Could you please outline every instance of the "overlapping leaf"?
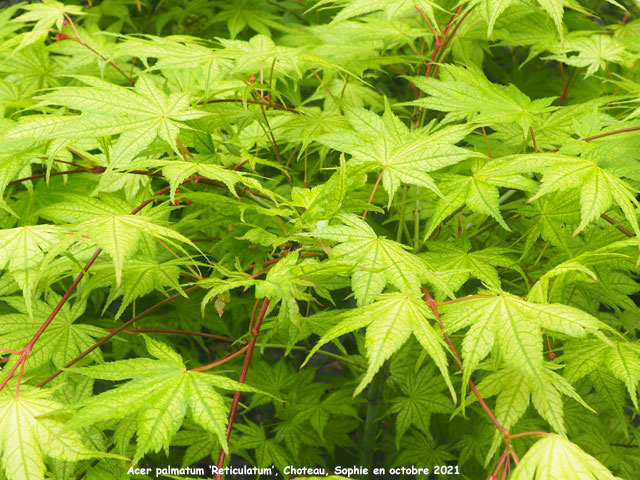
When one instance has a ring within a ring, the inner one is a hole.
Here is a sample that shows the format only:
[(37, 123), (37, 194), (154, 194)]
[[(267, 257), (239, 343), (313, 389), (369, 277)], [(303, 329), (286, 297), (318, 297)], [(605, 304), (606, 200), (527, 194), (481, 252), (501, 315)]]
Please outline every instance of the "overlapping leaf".
[(443, 376), (453, 398), (457, 398), (447, 372), (447, 364), (442, 337), (431, 325), (429, 319), (434, 318), (422, 300), (399, 293), (381, 295), (377, 302), (340, 314), (340, 323), (328, 330), (310, 352), (307, 360), (324, 344), (347, 333), (366, 327), (365, 341), (369, 363), (367, 371), (354, 392), (354, 396), (360, 393), (373, 378), (384, 362), (404, 344), (409, 338), (413, 334), (436, 364)]
[(410, 253), (399, 243), (378, 237), (367, 223), (352, 215), (341, 214), (337, 217), (343, 225), (325, 226), (314, 230), (310, 235), (320, 239), (338, 242), (340, 244), (331, 249), (330, 258), (354, 265), (354, 271), (352, 275), (352, 288), (360, 306), (369, 304), (382, 292), (388, 283), (405, 294), (419, 296), (421, 283), (427, 281), (453, 296), (448, 286), (435, 274), (430, 266), (421, 258)]
[(444, 318), (446, 332), (453, 333), (470, 326), (462, 344), (462, 355), (464, 366), (464, 384), (466, 384), (472, 373), (483, 359), (497, 346), (505, 365), (515, 369), (540, 385), (545, 384), (543, 360), (542, 328), (574, 337), (584, 337), (588, 334), (596, 334), (607, 326), (582, 310), (562, 304), (538, 304), (530, 303), (508, 294), (490, 295), (485, 298), (474, 298), (441, 307), (445, 313)]
[(469, 152), (454, 145), (467, 134), (465, 129), (456, 128), (448, 129), (429, 135), (425, 130), (411, 130), (397, 117), (392, 113), (388, 104), (382, 117), (364, 109), (349, 109), (345, 114), (353, 130), (323, 135), (315, 139), (320, 143), (334, 149), (351, 155), (350, 164), (364, 163), (370, 165), (369, 171), (382, 171), (382, 184), (388, 195), (390, 205), (400, 184), (410, 184), (424, 187), (441, 195), (437, 186), (428, 173), (459, 162), (469, 157)]
[(224, 449), (228, 451), (225, 430), (228, 410), (223, 398), (213, 387), (229, 390), (255, 391), (250, 387), (218, 375), (187, 371), (181, 357), (164, 343), (145, 337), (148, 351), (156, 360), (141, 358), (123, 360), (90, 367), (78, 368), (72, 370), (88, 377), (115, 381), (127, 379), (132, 379), (123, 385), (89, 398), (81, 403), (81, 408), (67, 424), (67, 428), (77, 428), (113, 419), (121, 419), (134, 414), (137, 420), (137, 448), (134, 462), (150, 451), (155, 452), (170, 445), (171, 440), (182, 424), (187, 412), (198, 425), (215, 435)]

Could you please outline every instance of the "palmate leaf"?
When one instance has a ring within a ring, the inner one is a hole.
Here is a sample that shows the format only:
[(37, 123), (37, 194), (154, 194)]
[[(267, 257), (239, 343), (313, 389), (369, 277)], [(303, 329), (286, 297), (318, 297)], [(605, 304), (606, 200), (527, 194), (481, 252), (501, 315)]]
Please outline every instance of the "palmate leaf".
[(495, 346), (499, 347), (504, 364), (515, 369), (540, 385), (544, 384), (542, 328), (574, 337), (584, 337), (588, 334), (599, 334), (599, 330), (610, 328), (584, 311), (563, 304), (534, 304), (509, 294), (504, 293), (486, 298), (475, 298), (447, 305), (441, 307), (446, 331), (451, 334), (470, 326), (462, 344), (462, 355), (464, 366), (463, 385), (467, 384), (471, 374)]
[(178, 242), (193, 246), (188, 239), (176, 231), (158, 224), (152, 216), (142, 214), (130, 215), (131, 208), (121, 201), (108, 203), (89, 197), (73, 194), (66, 194), (59, 196), (60, 201), (39, 210), (39, 214), (44, 217), (59, 222), (74, 222), (67, 227), (72, 231), (87, 237), (110, 255), (114, 263), (117, 287), (121, 285), (122, 273), (125, 259), (131, 256), (138, 250), (139, 242), (143, 236), (148, 236), (166, 241), (174, 245)]
[[(497, 396), (494, 412), (498, 420), (503, 427), (509, 430), (522, 418), (531, 402), (542, 418), (546, 420), (556, 432), (565, 435), (566, 431), (563, 409), (563, 395), (571, 398), (587, 409), (593, 411), (578, 394), (567, 380), (545, 366), (543, 373), (544, 381), (541, 383), (523, 375), (518, 369), (510, 368), (502, 369), (485, 377), (478, 385), (478, 390), (484, 398)], [(502, 440), (500, 433), (495, 430), (493, 441), (486, 458), (490, 458)], [(475, 401), (475, 397), (471, 397), (470, 402)]]
[(609, 35), (594, 35), (592, 31), (585, 35), (575, 36), (565, 39), (565, 42), (554, 52), (555, 54), (545, 58), (556, 60), (575, 67), (586, 68), (585, 75), (592, 75), (601, 70), (606, 70), (608, 63), (628, 64), (633, 62), (633, 58), (626, 49), (624, 43), (618, 39)]
[(354, 265), (355, 269), (352, 275), (352, 288), (359, 305), (366, 305), (372, 302), (384, 289), (387, 284), (391, 284), (400, 291), (408, 295), (420, 296), (420, 285), (425, 281), (434, 285), (453, 298), (453, 294), (445, 282), (436, 275), (428, 263), (419, 257), (410, 253), (399, 243), (383, 238), (378, 237), (369, 225), (354, 215), (340, 214), (335, 217), (344, 225), (325, 226), (317, 229), (309, 234), (315, 238), (339, 242), (330, 252), (330, 258)]
[(471, 246), (468, 242), (458, 243), (433, 241), (428, 243), (429, 252), (419, 255), (424, 258), (438, 271), (449, 271), (458, 269), (460, 273), (450, 276), (447, 284), (453, 291), (457, 290), (472, 276), (480, 280), (488, 286), (495, 288), (500, 288), (500, 281), (498, 273), (495, 267), (507, 267), (514, 264), (514, 260), (510, 259), (507, 255), (514, 252), (508, 249), (499, 247), (492, 247), (484, 249), (471, 251)]
[(569, 380), (573, 382), (593, 372), (600, 367), (605, 369), (616, 378), (624, 383), (629, 393), (630, 398), (636, 409), (638, 405), (637, 394), (637, 387), (640, 380), (640, 348), (637, 343), (618, 341), (609, 345), (590, 339), (579, 343), (575, 342), (568, 343), (564, 351), (562, 358), (566, 364), (565, 375)]
[(427, 173), (459, 162), (469, 157), (471, 153), (454, 145), (465, 136), (468, 131), (457, 127), (430, 134), (425, 129), (411, 130), (398, 118), (394, 115), (387, 102), (383, 117), (381, 117), (366, 109), (350, 109), (344, 112), (353, 130), (326, 134), (316, 137), (316, 141), (335, 150), (346, 153), (352, 156), (348, 164), (370, 164), (369, 171), (383, 171), (382, 184), (388, 195), (390, 205), (400, 184), (409, 184), (424, 187), (442, 196), (431, 176)]
[(338, 337), (366, 326), (365, 342), (369, 364), (367, 371), (354, 392), (354, 396), (358, 395), (369, 383), (385, 361), (399, 349), (409, 338), (413, 334), (436, 364), (449, 388), (452, 397), (455, 401), (456, 395), (448, 375), (446, 358), (442, 336), (428, 323), (433, 316), (420, 297), (413, 297), (398, 293), (379, 295), (379, 300), (374, 303), (339, 314), (340, 322), (325, 333), (307, 356), (306, 363), (321, 346)]
[(91, 397), (80, 403), (80, 409), (67, 424), (67, 428), (73, 429), (113, 419), (121, 419), (134, 414), (137, 421), (137, 447), (134, 463), (150, 451), (155, 452), (169, 447), (172, 438), (180, 427), (188, 410), (192, 419), (204, 429), (214, 434), (224, 449), (229, 452), (225, 432), (228, 410), (223, 398), (213, 387), (229, 390), (256, 391), (251, 387), (217, 375), (187, 371), (180, 355), (165, 344), (145, 336), (148, 352), (158, 360), (139, 358), (117, 361), (95, 366), (69, 369), (74, 372), (94, 378), (114, 381), (132, 379), (128, 382), (101, 394)]
[(20, 49), (36, 42), (47, 35), (50, 28), (55, 27), (59, 30), (62, 28), (65, 15), (85, 15), (81, 6), (65, 5), (64, 3), (54, 0), (42, 0), (42, 3), (22, 5), (21, 8), (27, 12), (19, 16), (15, 17), (12, 21), (22, 23), (35, 22), (30, 31), (22, 35), (21, 41), (18, 47)]
[(616, 480), (612, 473), (598, 461), (571, 442), (557, 435), (550, 434), (537, 442), (529, 449), (513, 473), (512, 480), (554, 480), (558, 479), (569, 480)]
[(464, 205), (472, 211), (480, 214), (489, 215), (499, 223), (505, 230), (510, 231), (501, 213), (499, 200), (500, 194), (498, 187), (502, 187), (532, 192), (538, 188), (537, 182), (512, 169), (508, 161), (504, 159), (497, 159), (488, 161), (480, 160), (475, 161), (472, 167), (472, 176), (466, 176), (455, 174), (444, 174), (439, 176), (441, 190), (445, 198), (438, 201), (424, 238), (427, 239), (435, 230), (441, 222)]
[(142, 255), (137, 255), (123, 264), (122, 281), (120, 288), (113, 284), (113, 269), (108, 265), (101, 265), (92, 269), (93, 273), (91, 280), (93, 286), (112, 286), (105, 304), (104, 310), (121, 295), (121, 303), (114, 317), (118, 320), (128, 306), (138, 298), (145, 296), (155, 290), (163, 292), (165, 287), (170, 287), (185, 295), (179, 283), (180, 266), (187, 264), (188, 260), (176, 259), (161, 262), (156, 259), (152, 259)]
[[(515, 0), (477, 0), (472, 3), (479, 4), (482, 12), (488, 20), (487, 33), (487, 37), (491, 36), (495, 23), (498, 18), (507, 8), (513, 5), (517, 5), (517, 8), (524, 8), (521, 4)], [(546, 12), (553, 21), (561, 38), (563, 34), (563, 26), (564, 6), (569, 5), (574, 8), (582, 8), (575, 2), (570, 2), (566, 0), (537, 0), (539, 7)], [(616, 0), (605, 0), (609, 3), (624, 9)]]
[(523, 136), (529, 135), (529, 127), (540, 119), (541, 114), (554, 110), (550, 105), (553, 97), (532, 100), (513, 85), (506, 86), (490, 82), (478, 68), (470, 66), (464, 67), (449, 65), (442, 65), (441, 79), (418, 77), (410, 77), (411, 82), (430, 96), (408, 103), (414, 105), (448, 113), (449, 118), (458, 120), (465, 119), (481, 125), (489, 126), (513, 123), (521, 125)]
[[(85, 306), (82, 302), (77, 302), (71, 309), (66, 303), (44, 333), (41, 340), (34, 345), (25, 365), (25, 371), (30, 371), (52, 362), (55, 367), (59, 368), (95, 343), (95, 339), (104, 337), (104, 330), (100, 328), (75, 321), (83, 314)], [(28, 343), (57, 304), (58, 298), (54, 296), (48, 303), (40, 300), (34, 300), (30, 313), (22, 297), (5, 297), (1, 300), (19, 312), (0, 316), (0, 346), (14, 350), (18, 350)], [(101, 352), (97, 350), (89, 354), (94, 361), (101, 361)], [(17, 358), (13, 355), (6, 365), (13, 365)], [(30, 318), (29, 313), (34, 315)]]
[[(83, 115), (68, 117), (53, 116), (42, 118), (40, 124), (31, 122), (17, 125), (8, 132), (8, 138), (36, 137), (40, 139), (96, 137), (121, 134), (109, 153), (109, 168), (123, 168), (131, 162), (136, 155), (158, 137), (168, 143), (176, 153), (180, 153), (176, 141), (180, 128), (186, 128), (183, 122), (205, 116), (210, 114), (191, 108), (188, 94), (182, 93), (166, 94), (156, 85), (151, 76), (140, 75), (133, 90), (100, 80), (94, 77), (82, 76), (74, 77), (90, 86), (87, 87), (62, 87), (40, 97), (41, 105), (57, 105), (79, 110)], [(57, 129), (52, 127), (61, 123)]]
[(63, 405), (49, 399), (52, 390), (39, 390), (23, 386), (17, 399), (11, 390), (6, 389), (0, 393), (0, 464), (8, 480), (45, 480), (45, 467), (43, 456), (74, 462), (94, 457), (109, 456), (87, 447), (81, 435), (76, 432), (64, 430), (65, 422), (61, 419), (48, 415), (61, 409)]
[(550, 193), (574, 189), (580, 189), (581, 219), (580, 223), (573, 233), (574, 236), (581, 232), (590, 223), (611, 207), (614, 202), (618, 205), (631, 225), (636, 235), (640, 235), (637, 213), (638, 203), (633, 190), (627, 183), (594, 162), (584, 158), (553, 154), (544, 154), (529, 159), (534, 170), (543, 172), (542, 184), (534, 196), (527, 201), (531, 202)]
[(226, 186), (231, 193), (237, 197), (238, 195), (235, 188), (236, 184), (240, 184), (262, 190), (261, 185), (253, 179), (247, 176), (243, 173), (228, 169), (218, 164), (208, 163), (212, 159), (204, 157), (202, 158), (197, 158), (192, 162), (164, 160), (154, 160), (135, 163), (138, 165), (149, 168), (153, 168), (162, 167), (162, 176), (169, 181), (171, 189), (170, 196), (172, 203), (175, 199), (176, 189), (184, 180), (193, 175), (201, 175), (209, 179), (219, 181)]
[(412, 14), (416, 15), (416, 7), (419, 7), (435, 28), (438, 28), (438, 23), (434, 14), (436, 9), (443, 9), (435, 1), (429, 0), (356, 0), (349, 2), (345, 2), (342, 0), (322, 0), (315, 5), (318, 7), (328, 3), (339, 4), (345, 4), (345, 7), (340, 10), (333, 19), (334, 23), (374, 12), (382, 11), (386, 19), (390, 20), (395, 17)]
[(55, 225), (29, 225), (29, 226), (0, 230), (0, 269), (8, 271), (19, 286), (22, 289), (28, 312), (31, 312), (33, 291), (36, 285), (39, 273), (46, 263), (47, 255), (58, 250), (60, 246), (66, 245), (69, 237), (65, 228)]
[(435, 368), (426, 367), (416, 373), (413, 368), (406, 371), (407, 375), (397, 381), (402, 395), (393, 398), (389, 412), (397, 414), (396, 419), (396, 431), (395, 442), (398, 449), (403, 436), (409, 428), (413, 425), (425, 434), (430, 436), (430, 421), (432, 413), (451, 413), (453, 406), (449, 397), (442, 393), (445, 385), (440, 379), (435, 377)]

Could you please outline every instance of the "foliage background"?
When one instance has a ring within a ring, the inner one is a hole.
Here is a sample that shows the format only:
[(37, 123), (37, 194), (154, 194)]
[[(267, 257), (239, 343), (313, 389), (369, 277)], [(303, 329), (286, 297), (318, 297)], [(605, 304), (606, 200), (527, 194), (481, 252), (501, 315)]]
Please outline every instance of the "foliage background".
[(640, 468), (637, 387), (640, 378), (638, 254), (638, 188), (640, 184), (640, 8), (636, 2), (592, 0), (328, 0), (314, 1), (110, 0), (87, 2), (44, 0), (0, 9), (0, 355), (0, 480), (129, 478), (129, 466), (204, 465), (296, 466), (427, 467), (449, 465), (459, 478), (570, 479), (632, 478)]

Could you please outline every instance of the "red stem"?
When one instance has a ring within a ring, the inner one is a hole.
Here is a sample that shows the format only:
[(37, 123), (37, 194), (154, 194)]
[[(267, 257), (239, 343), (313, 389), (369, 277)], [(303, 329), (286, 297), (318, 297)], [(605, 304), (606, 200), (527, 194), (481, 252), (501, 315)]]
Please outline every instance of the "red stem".
[(118, 71), (121, 75), (125, 77), (131, 86), (133, 86), (135, 82), (134, 82), (133, 78), (128, 75), (113, 61), (109, 59), (104, 55), (99, 52), (87, 44), (81, 37), (76, 27), (74, 22), (68, 14), (64, 13), (64, 15), (68, 21), (74, 32), (76, 37), (67, 36), (68, 39), (73, 40), (77, 42), (81, 45), (89, 50), (101, 58), (102, 60), (107, 62)]
[[(177, 334), (193, 336), (198, 336), (206, 338), (211, 338), (224, 341), (231, 342), (235, 342), (237, 339), (225, 336), (201, 332), (180, 330), (169, 329), (153, 328), (146, 328), (138, 327), (134, 329), (118, 330), (124, 333), (136, 334), (143, 333), (158, 333)], [(111, 332), (117, 329), (109, 328), (104, 329)]]
[[(443, 323), (436, 307), (436, 303), (424, 286), (422, 290), (425, 297), (425, 301), (430, 308), (436, 318), (451, 352), (454, 356), (461, 371), (463, 371), (463, 365), (460, 357), (444, 327)], [(478, 391), (471, 379), (469, 379), (469, 384), (470, 388), (476, 397), (481, 406), (489, 418), (500, 432), (507, 443), (510, 437), (509, 431), (501, 425)]]
[(240, 355), (245, 352), (250, 348), (250, 344), (249, 344), (236, 351), (221, 358), (209, 364), (188, 370), (194, 372), (199, 372), (204, 371), (225, 363), (230, 360)]
[[(62, 373), (65, 369), (70, 367), (85, 357), (105, 343), (117, 334), (125, 330), (129, 326), (141, 318), (156, 310), (161, 306), (181, 296), (180, 292), (166, 298), (147, 309), (121, 325), (96, 343), (66, 364), (60, 369), (46, 379), (36, 385), (41, 387), (49, 382)], [(194, 285), (184, 290), (184, 294), (196, 289), (200, 286)]]
[(613, 225), (630, 238), (635, 237), (635, 234), (634, 234), (627, 229), (622, 225), (617, 222), (617, 221), (605, 214), (601, 214), (601, 218), (605, 219), (605, 220)]
[(534, 131), (532, 127), (531, 125), (529, 128), (534, 148), (534, 152), (537, 153), (538, 153), (538, 147)]
[(20, 357), (0, 385), (1, 392), (20, 365), (21, 370), (16, 391), (16, 396), (18, 393), (23, 369), (27, 359), (36, 343), (57, 315), (77, 286), (81, 280), (103, 250), (99, 247), (72, 283), (51, 313), (44, 322), (32, 338), (21, 350)]
[[(369, 198), (368, 203), (369, 204), (371, 204), (384, 173), (384, 168), (380, 173), (376, 181)], [(365, 220), (368, 213), (368, 209), (363, 212), (362, 220)]]
[[(250, 364), (253, 351), (256, 343), (260, 328), (270, 302), (270, 298), (265, 298), (257, 320), (254, 327), (250, 331), (253, 338), (247, 347), (247, 349), (241, 373), (238, 380), (239, 383), (244, 383)], [(233, 424), (241, 394), (241, 391), (236, 391), (234, 395), (230, 410), (226, 434), (227, 443), (229, 442)], [(222, 469), (225, 458), (225, 451), (221, 447), (217, 463), (218, 470)], [(221, 476), (218, 472), (215, 477), (216, 480), (221, 480)], [(252, 318), (251, 324), (253, 324), (253, 320)]]
[(444, 45), (447, 40), (447, 36), (455, 21), (466, 4), (461, 3), (458, 8), (449, 21), (441, 37), (436, 39), (434, 50), (429, 64), (425, 73), (425, 77), (429, 77), (434, 64), (439, 54), (441, 49)]
[(419, 13), (431, 31), (436, 42), (438, 42), (439, 38), (434, 28), (426, 16), (420, 8), (416, 5), (415, 4), (415, 8)]

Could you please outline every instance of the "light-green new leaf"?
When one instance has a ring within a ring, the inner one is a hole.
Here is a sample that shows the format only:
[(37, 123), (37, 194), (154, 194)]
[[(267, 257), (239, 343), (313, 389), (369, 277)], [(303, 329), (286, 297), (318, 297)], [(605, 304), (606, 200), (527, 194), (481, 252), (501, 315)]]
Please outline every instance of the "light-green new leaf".
[(322, 345), (347, 333), (367, 327), (365, 342), (369, 363), (367, 371), (354, 392), (354, 396), (358, 395), (370, 382), (385, 361), (399, 349), (408, 340), (412, 333), (435, 362), (446, 382), (454, 402), (456, 395), (448, 375), (447, 363), (442, 336), (428, 322), (434, 317), (421, 299), (399, 293), (381, 295), (375, 303), (354, 309), (339, 315), (341, 321), (325, 333), (307, 356), (305, 364)]
[(70, 369), (75, 372), (89, 377), (115, 381), (126, 379), (133, 379), (127, 383), (90, 398), (81, 403), (81, 408), (67, 424), (67, 428), (76, 428), (114, 419), (121, 419), (134, 414), (137, 420), (137, 447), (134, 463), (150, 451), (155, 452), (169, 447), (171, 440), (182, 424), (188, 410), (192, 419), (204, 429), (214, 434), (224, 449), (229, 452), (225, 432), (228, 410), (223, 398), (213, 387), (229, 390), (257, 391), (248, 386), (218, 375), (187, 371), (180, 355), (165, 344), (145, 336), (148, 352), (158, 360), (142, 358), (123, 360), (90, 367)]
[(539, 167), (532, 169), (543, 172), (542, 184), (534, 196), (529, 199), (528, 203), (550, 193), (574, 189), (580, 189), (581, 221), (573, 233), (574, 236), (581, 232), (590, 223), (611, 207), (614, 202), (618, 205), (631, 225), (635, 233), (640, 236), (640, 228), (637, 216), (637, 209), (639, 205), (633, 190), (627, 183), (594, 162), (584, 158), (553, 154), (536, 156), (541, 162)]
[(442, 196), (431, 176), (427, 173), (459, 162), (469, 157), (472, 153), (454, 145), (465, 136), (466, 131), (456, 128), (441, 131), (431, 135), (425, 129), (411, 130), (397, 117), (393, 114), (387, 102), (385, 111), (382, 118), (369, 110), (361, 109), (349, 109), (344, 113), (353, 130), (327, 134), (317, 137), (316, 141), (335, 150), (346, 153), (352, 156), (348, 163), (352, 165), (362, 163), (369, 165), (368, 171), (382, 171), (382, 184), (389, 197), (389, 206), (402, 183), (424, 187)]
[(423, 282), (429, 282), (453, 298), (453, 294), (447, 285), (433, 270), (425, 260), (409, 252), (400, 244), (394, 241), (379, 237), (368, 224), (356, 216), (348, 214), (341, 214), (336, 217), (343, 225), (324, 226), (313, 231), (309, 235), (319, 239), (340, 242), (330, 250), (330, 258), (354, 265), (354, 271), (352, 275), (352, 288), (359, 305), (369, 304), (382, 292), (387, 284), (391, 284), (400, 291), (407, 295), (420, 296), (420, 287)]
[(515, 470), (511, 480), (585, 480), (589, 479), (598, 480), (612, 480), (616, 479), (610, 471), (597, 460), (585, 452), (575, 444), (559, 436), (551, 434), (537, 442), (529, 449)]
[[(191, 108), (188, 93), (175, 93), (167, 94), (157, 86), (150, 76), (142, 75), (137, 79), (134, 89), (122, 87), (92, 77), (78, 76), (89, 87), (62, 87), (40, 97), (41, 105), (57, 105), (79, 110), (83, 115), (73, 117), (63, 128), (46, 130), (41, 126), (34, 125), (31, 134), (44, 138), (85, 137), (94, 137), (121, 134), (110, 153), (109, 168), (122, 168), (132, 161), (134, 157), (158, 137), (167, 142), (176, 153), (181, 154), (176, 141), (181, 128), (186, 128), (185, 121), (200, 118), (210, 114)], [(30, 135), (29, 124), (20, 124), (9, 132), (10, 138), (18, 138), (24, 135)]]
[(543, 113), (551, 111), (556, 107), (549, 107), (554, 97), (532, 100), (512, 84), (507, 86), (490, 82), (479, 68), (469, 66), (468, 68), (451, 65), (442, 65), (441, 79), (418, 77), (410, 77), (411, 82), (430, 96), (411, 102), (409, 104), (449, 113), (448, 117), (453, 120), (467, 119), (481, 125), (493, 126), (514, 123), (521, 125), (523, 136), (529, 135), (529, 127), (537, 121)]
[(74, 462), (98, 456), (105, 456), (85, 446), (81, 434), (71, 431), (64, 431), (65, 423), (60, 419), (48, 415), (61, 409), (62, 405), (47, 398), (52, 392), (22, 387), (19, 398), (6, 389), (0, 393), (0, 462), (8, 480), (45, 480), (45, 465), (43, 456)]
[(467, 384), (471, 374), (496, 345), (499, 347), (504, 363), (542, 385), (546, 382), (544, 378), (542, 328), (574, 337), (585, 337), (588, 333), (597, 334), (599, 330), (609, 328), (594, 317), (579, 309), (561, 304), (533, 304), (507, 293), (483, 298), (473, 298), (440, 307), (444, 314), (443, 319), (446, 331), (451, 334), (470, 326), (462, 344), (462, 354), (464, 366), (463, 385)]
[(41, 216), (60, 222), (74, 222), (68, 228), (78, 234), (87, 237), (110, 255), (114, 263), (117, 287), (121, 284), (122, 272), (125, 259), (134, 254), (138, 249), (141, 238), (146, 235), (179, 246), (178, 242), (195, 247), (188, 239), (176, 231), (161, 225), (151, 216), (142, 214), (130, 215), (127, 206), (120, 202), (108, 203), (89, 197), (77, 195), (62, 195), (60, 201), (44, 208), (39, 211)]

